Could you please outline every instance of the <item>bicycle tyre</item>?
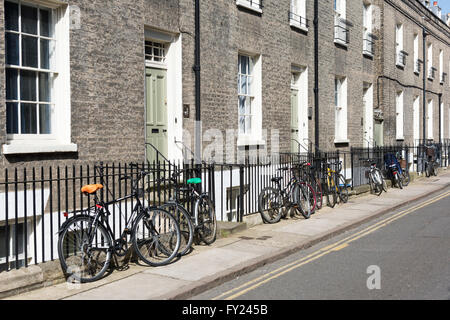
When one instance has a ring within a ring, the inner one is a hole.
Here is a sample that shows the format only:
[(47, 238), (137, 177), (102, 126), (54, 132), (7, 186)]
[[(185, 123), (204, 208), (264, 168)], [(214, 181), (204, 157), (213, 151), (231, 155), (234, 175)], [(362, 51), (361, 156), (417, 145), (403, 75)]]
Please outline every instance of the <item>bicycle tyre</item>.
[(403, 186), (408, 186), (410, 182), (410, 177), (409, 172), (408, 172), (404, 170), (403, 169), (402, 174), (403, 177), (402, 182)]
[(313, 180), (314, 187), (316, 195), (316, 209), (319, 210), (322, 208), (323, 204), (323, 196), (322, 187), (320, 181), (321, 180), (317, 178)]
[[(84, 215), (80, 215), (72, 218), (63, 225), (63, 229), (59, 232), (58, 243), (58, 253), (61, 266), (64, 273), (68, 279), (72, 279), (81, 283), (93, 282), (102, 278), (109, 266), (112, 254), (112, 240), (107, 230), (102, 224), (98, 224), (96, 230), (96, 234), (89, 236), (84, 230), (91, 227), (94, 221), (93, 217)], [(83, 249), (87, 244), (94, 253), (87, 262)], [(82, 256), (77, 258), (77, 248)], [(96, 245), (94, 248), (91, 244), (96, 240)], [(92, 249), (97, 247), (97, 251)], [(77, 263), (77, 259), (82, 261)], [(70, 255), (72, 252), (74, 255)]]
[(395, 174), (395, 178), (397, 186), (401, 189), (403, 189), (402, 180), (398, 172)]
[[(334, 208), (337, 202), (337, 196), (336, 189), (334, 185), (330, 188), (329, 184), (328, 182), (325, 186), (326, 191), (327, 205), (332, 208)], [(326, 180), (329, 182), (330, 181), (330, 177)], [(333, 180), (331, 179), (331, 181), (335, 181)]]
[(169, 264), (177, 255), (179, 250), (181, 239), (181, 234), (177, 220), (172, 214), (162, 209), (152, 207), (145, 210), (137, 217), (132, 230), (132, 243), (134, 248), (140, 259), (150, 266), (161, 266)]
[(299, 207), (304, 218), (307, 219), (314, 213), (316, 204), (316, 196), (314, 190), (310, 184), (305, 182), (299, 182), (300, 187), (301, 195), (299, 199), (301, 201), (303, 201), (301, 205), (299, 203)]
[(187, 254), (192, 251), (192, 246), (194, 238), (194, 227), (190, 215), (183, 206), (175, 203), (166, 203), (159, 207), (166, 211), (167, 211), (175, 217), (179, 225), (181, 235), (179, 251), (179, 255), (182, 256)]
[(195, 218), (197, 230), (200, 237), (203, 242), (208, 245), (212, 244), (216, 240), (217, 232), (217, 223), (215, 211), (213, 204), (211, 200), (207, 194), (202, 194), (197, 200), (194, 207), (195, 213)]
[(380, 171), (376, 169), (375, 169), (370, 173), (371, 175), (371, 182), (373, 183), (374, 189), (374, 193), (378, 196), (380, 196), (383, 191), (383, 185), (382, 181), (384, 180), (382, 176)]
[(432, 168), (433, 169), (432, 172), (433, 175), (436, 176), (438, 175), (439, 168), (439, 164), (437, 163), (433, 163)]
[(338, 184), (339, 196), (340, 200), (344, 203), (347, 203), (349, 198), (348, 188), (345, 177), (341, 174), (339, 174), (338, 177)]
[(430, 177), (432, 173), (432, 167), (429, 162), (426, 162), (425, 165), (425, 171), (426, 177)]
[(258, 197), (258, 210), (260, 214), (263, 221), (267, 223), (271, 224), (279, 222), (282, 216), (282, 212), (283, 200), (281, 195), (278, 189), (271, 187), (265, 187), (260, 193)]

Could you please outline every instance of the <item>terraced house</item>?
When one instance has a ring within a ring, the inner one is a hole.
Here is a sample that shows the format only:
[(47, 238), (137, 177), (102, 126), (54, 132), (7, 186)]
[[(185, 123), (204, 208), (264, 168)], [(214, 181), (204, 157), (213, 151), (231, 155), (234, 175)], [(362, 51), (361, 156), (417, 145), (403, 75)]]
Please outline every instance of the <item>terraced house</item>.
[[(403, 141), (410, 143), (422, 138), (425, 118), (425, 138), (449, 138), (448, 74), (450, 70), (449, 29), (441, 13), (432, 12), (436, 8), (425, 1), (336, 0), (332, 1), (290, 0), (282, 1), (226, 0), (201, 2), (199, 19), (201, 84), (199, 100), (203, 134), (210, 129), (234, 130), (232, 149), (255, 147), (270, 150), (270, 133), (278, 129), (281, 152), (297, 148), (291, 137), (302, 143), (315, 142), (323, 149), (346, 148), (375, 142), (379, 145)], [(145, 159), (144, 141), (153, 141), (168, 158), (180, 158), (181, 152), (173, 140), (193, 143), (196, 114), (195, 53), (195, 1), (70, 1), (48, 0), (14, 1), (1, 2), (0, 75), (4, 80), (0, 91), (1, 163), (2, 168), (40, 163), (71, 163), (79, 161)], [(183, 129), (191, 133), (188, 142)]]
[[(181, 159), (184, 153), (175, 140), (182, 141), (194, 149), (200, 127), (203, 149), (221, 133), (224, 143), (221, 151), (227, 153), (255, 148), (266, 151), (276, 150), (286, 152), (297, 151), (300, 143), (305, 149), (314, 143), (324, 150), (348, 150), (351, 146), (415, 143), (422, 139), (450, 139), (450, 26), (436, 4), (415, 0), (202, 0), (0, 0), (0, 177), (8, 169), (42, 166), (81, 165), (98, 161), (139, 161), (155, 159), (154, 151), (144, 146), (146, 141), (153, 143), (169, 159)], [(5, 191), (1, 190), (0, 199), (5, 199)], [(274, 133), (280, 142), (271, 138)]]

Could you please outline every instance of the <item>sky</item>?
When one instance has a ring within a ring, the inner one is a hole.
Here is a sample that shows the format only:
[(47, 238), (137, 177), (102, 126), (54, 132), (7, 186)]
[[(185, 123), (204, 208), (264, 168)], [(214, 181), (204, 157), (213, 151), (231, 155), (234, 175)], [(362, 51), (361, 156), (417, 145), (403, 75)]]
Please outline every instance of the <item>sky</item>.
[[(450, 0), (438, 0), (438, 6), (441, 7), (443, 13), (445, 14), (450, 13)], [(432, 4), (434, 0), (431, 0), (431, 2)]]

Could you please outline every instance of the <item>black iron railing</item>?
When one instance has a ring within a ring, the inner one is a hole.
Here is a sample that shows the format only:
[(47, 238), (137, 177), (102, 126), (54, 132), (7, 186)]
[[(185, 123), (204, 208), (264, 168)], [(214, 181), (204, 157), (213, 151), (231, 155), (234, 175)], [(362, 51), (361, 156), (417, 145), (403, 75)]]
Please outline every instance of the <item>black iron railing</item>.
[(363, 39), (363, 54), (364, 54), (368, 55), (373, 56), (375, 52), (375, 42), (370, 38), (372, 37), (367, 37)]
[(289, 20), (292, 26), (293, 25), (302, 28), (306, 29), (309, 28), (309, 20), (302, 16), (295, 13), (291, 11), (289, 11)]
[(396, 54), (396, 65), (403, 68), (404, 67), (406, 66), (406, 58), (408, 54), (404, 51), (398, 51)]
[[(385, 153), (392, 153), (399, 157), (407, 170), (422, 173), (427, 156), (424, 148), (431, 145), (436, 146), (436, 156), (441, 167), (449, 167), (450, 141), (444, 140), (440, 143), (428, 141), (419, 141), (414, 145), (401, 145), (366, 148), (352, 148), (348, 151), (285, 153), (268, 156), (248, 156), (238, 163), (204, 163), (197, 165), (192, 162), (178, 162), (156, 161), (152, 163), (130, 164), (106, 163), (85, 164), (60, 167), (50, 167), (5, 169), (0, 175), (0, 272), (57, 259), (57, 232), (62, 224), (67, 218), (66, 212), (88, 208), (92, 203), (93, 198), (82, 194), (80, 190), (84, 184), (101, 183), (106, 187), (98, 191), (101, 199), (107, 201), (127, 195), (131, 190), (131, 180), (120, 180), (124, 175), (136, 177), (139, 170), (145, 169), (151, 173), (140, 182), (140, 196), (146, 205), (161, 205), (170, 199), (173, 194), (174, 183), (167, 179), (175, 169), (184, 169), (183, 174), (179, 176), (177, 183), (181, 185), (192, 177), (202, 177), (200, 188), (209, 193), (215, 206), (217, 219), (224, 221), (243, 221), (246, 216), (258, 213), (258, 195), (264, 187), (272, 185), (271, 177), (284, 176), (283, 183), (287, 183), (292, 172), (276, 170), (282, 167), (292, 168), (302, 162), (310, 162), (317, 168), (324, 168), (323, 164), (342, 161), (342, 173), (352, 188), (368, 183), (368, 172), (367, 159), (376, 160), (378, 167), (385, 170), (383, 161)], [(129, 201), (110, 208), (111, 214), (109, 222), (114, 234), (120, 234), (133, 206), (133, 202)], [(192, 204), (184, 194), (185, 204), (188, 210), (192, 210)], [(321, 178), (325, 177), (325, 172), (319, 172)]]
[(349, 30), (345, 25), (338, 23), (340, 24), (335, 24), (335, 34), (334, 36), (335, 42), (347, 45), (349, 42), (350, 41), (349, 36)]

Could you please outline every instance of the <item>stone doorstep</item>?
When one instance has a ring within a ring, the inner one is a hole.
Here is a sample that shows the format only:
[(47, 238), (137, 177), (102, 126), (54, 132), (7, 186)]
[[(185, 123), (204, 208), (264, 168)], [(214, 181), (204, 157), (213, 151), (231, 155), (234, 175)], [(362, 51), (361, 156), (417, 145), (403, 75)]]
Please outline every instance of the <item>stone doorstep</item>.
[[(33, 290), (54, 285), (66, 281), (58, 260), (56, 260), (15, 270), (0, 273), (0, 299), (16, 295)], [(240, 232), (256, 225), (263, 224), (259, 214), (253, 214), (245, 218), (243, 223), (218, 221), (218, 226), (217, 239), (225, 238), (232, 234)], [(355, 188), (349, 195), (359, 197), (371, 191), (368, 186), (360, 186)], [(132, 253), (118, 260), (119, 266), (123, 263), (135, 260), (136, 256)], [(421, 180), (425, 177), (418, 176), (414, 173), (411, 177), (411, 182), (415, 180)], [(112, 265), (116, 264), (113, 258)], [(388, 187), (391, 181), (388, 180)]]

